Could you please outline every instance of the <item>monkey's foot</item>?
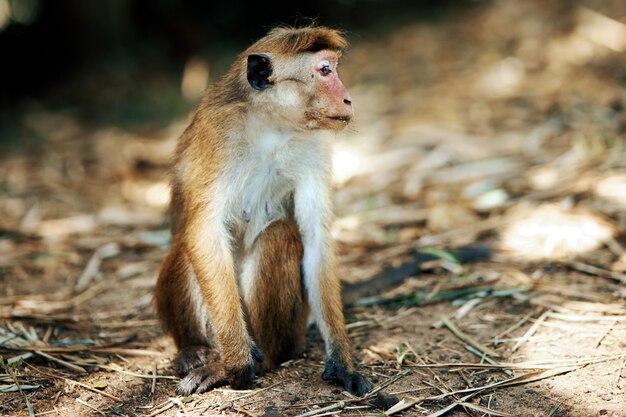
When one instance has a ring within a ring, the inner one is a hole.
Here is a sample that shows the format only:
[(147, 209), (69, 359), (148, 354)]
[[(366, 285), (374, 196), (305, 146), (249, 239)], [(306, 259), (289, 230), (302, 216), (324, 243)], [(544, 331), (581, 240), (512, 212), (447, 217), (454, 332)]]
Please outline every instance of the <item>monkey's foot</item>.
[(225, 372), (221, 364), (216, 364), (212, 365), (207, 365), (193, 369), (181, 380), (176, 389), (176, 393), (179, 395), (189, 395), (193, 393), (202, 393), (216, 387), (228, 384)]
[(338, 361), (332, 358), (327, 360), (325, 369), (322, 375), (322, 379), (327, 380), (334, 380), (344, 386), (347, 391), (358, 396), (361, 396), (368, 392), (373, 386), (367, 379), (357, 372), (351, 372), (347, 370), (345, 365)]
[(177, 356), (175, 365), (177, 374), (182, 377), (187, 375), (193, 369), (201, 367), (210, 363), (214, 363), (219, 361), (219, 353), (215, 350), (208, 347), (199, 345), (200, 346), (189, 346), (180, 350)]
[(189, 369), (186, 373), (180, 373), (179, 375), (185, 375), (177, 387), (176, 391), (178, 395), (189, 395), (193, 393), (201, 393), (217, 387), (230, 384), (233, 388), (238, 389), (248, 388), (252, 383), (255, 377), (262, 372), (262, 366), (263, 356), (261, 352), (255, 344), (253, 344), (251, 350), (249, 362), (242, 366), (227, 369), (216, 352), (202, 346), (197, 346), (184, 349), (180, 351), (177, 363), (177, 369), (181, 362)]

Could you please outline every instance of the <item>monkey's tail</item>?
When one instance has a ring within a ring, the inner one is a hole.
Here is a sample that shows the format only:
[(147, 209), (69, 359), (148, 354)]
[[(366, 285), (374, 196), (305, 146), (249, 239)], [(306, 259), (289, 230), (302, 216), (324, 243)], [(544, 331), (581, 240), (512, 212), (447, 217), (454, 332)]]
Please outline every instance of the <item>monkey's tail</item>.
[[(343, 291), (344, 304), (349, 305), (361, 298), (377, 294), (400, 284), (408, 277), (418, 275), (420, 271), (420, 266), (426, 262), (436, 260), (441, 258), (435, 255), (417, 251), (413, 254), (413, 258), (397, 267), (387, 267), (379, 274), (365, 281), (352, 284), (344, 284)], [(479, 245), (448, 251), (460, 264), (487, 259), (492, 255), (492, 249), (486, 245)]]

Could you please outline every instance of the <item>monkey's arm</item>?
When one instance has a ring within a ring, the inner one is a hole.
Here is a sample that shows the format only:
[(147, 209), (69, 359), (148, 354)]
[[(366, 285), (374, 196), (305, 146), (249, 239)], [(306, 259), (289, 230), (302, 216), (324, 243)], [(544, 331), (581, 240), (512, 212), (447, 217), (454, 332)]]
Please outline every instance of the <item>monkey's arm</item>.
[[(406, 278), (419, 274), (421, 265), (429, 261), (440, 259), (436, 256), (419, 252), (415, 252), (412, 259), (404, 263), (397, 267), (387, 267), (381, 273), (366, 281), (344, 285), (343, 289), (344, 303), (348, 306), (361, 298), (374, 295), (398, 285), (403, 282)], [(465, 263), (489, 258), (493, 252), (489, 246), (484, 245), (462, 248), (451, 252), (460, 263)]]
[(322, 379), (336, 379), (349, 391), (360, 396), (372, 388), (371, 383), (355, 371), (344, 319), (340, 285), (332, 240), (328, 226), (330, 216), (328, 187), (317, 178), (307, 178), (294, 195), (296, 220), (299, 226), (304, 248), (302, 264), (303, 277), (306, 290), (316, 323), (325, 342), (326, 354), (326, 365)]
[[(210, 316), (211, 325), (219, 348), (226, 381), (235, 387), (246, 387), (253, 381), (257, 364), (262, 361), (261, 353), (254, 343), (248, 331), (237, 285), (228, 232), (219, 207), (201, 207), (189, 216), (185, 238), (185, 243), (189, 257)], [(210, 204), (219, 204), (219, 199), (214, 199)]]

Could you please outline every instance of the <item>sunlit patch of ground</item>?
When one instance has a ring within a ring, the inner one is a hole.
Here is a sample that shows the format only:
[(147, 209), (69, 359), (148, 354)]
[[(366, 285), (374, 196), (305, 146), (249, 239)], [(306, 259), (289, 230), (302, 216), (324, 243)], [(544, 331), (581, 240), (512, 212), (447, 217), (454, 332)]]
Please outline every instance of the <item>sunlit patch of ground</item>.
[(501, 233), (503, 249), (509, 251), (516, 256), (531, 260), (550, 259), (554, 260), (572, 257), (598, 249), (615, 234), (615, 226), (591, 212), (582, 210), (572, 210), (556, 205), (548, 205), (534, 206), (522, 205), (510, 213), (506, 226)]

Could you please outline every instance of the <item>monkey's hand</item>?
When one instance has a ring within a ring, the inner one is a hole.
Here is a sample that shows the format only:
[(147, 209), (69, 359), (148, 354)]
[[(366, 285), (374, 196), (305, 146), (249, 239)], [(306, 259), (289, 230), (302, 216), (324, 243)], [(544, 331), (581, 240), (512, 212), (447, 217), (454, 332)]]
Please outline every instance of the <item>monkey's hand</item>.
[(348, 370), (347, 366), (333, 357), (327, 359), (325, 370), (322, 375), (322, 379), (327, 380), (334, 380), (344, 386), (347, 391), (358, 396), (362, 396), (372, 388), (372, 384), (358, 372)]
[(252, 342), (249, 359), (244, 365), (226, 366), (226, 377), (229, 384), (236, 389), (246, 389), (251, 385), (255, 377), (262, 373), (262, 368), (263, 354), (255, 343)]
[(251, 347), (250, 357), (248, 362), (242, 366), (226, 367), (223, 361), (219, 360), (212, 363), (203, 362), (200, 366), (192, 368), (181, 381), (177, 387), (176, 391), (178, 395), (189, 395), (193, 393), (201, 393), (217, 387), (229, 384), (236, 389), (240, 389), (249, 387), (256, 375), (260, 374), (262, 367), (263, 355), (254, 342)]

